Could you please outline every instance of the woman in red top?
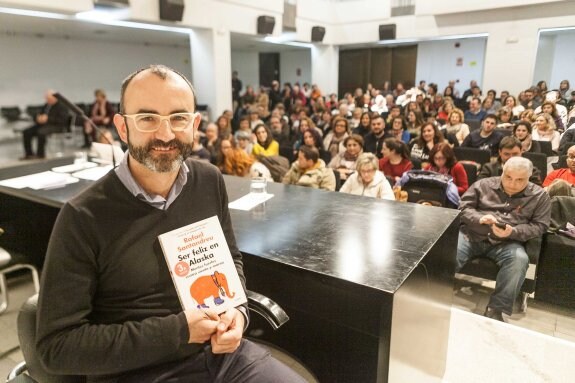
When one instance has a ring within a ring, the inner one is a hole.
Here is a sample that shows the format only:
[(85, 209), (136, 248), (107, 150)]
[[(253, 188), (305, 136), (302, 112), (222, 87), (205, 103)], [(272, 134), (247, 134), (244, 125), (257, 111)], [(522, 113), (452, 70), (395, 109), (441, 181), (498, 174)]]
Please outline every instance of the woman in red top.
[(413, 166), (410, 160), (410, 153), (409, 149), (405, 143), (395, 138), (386, 138), (382, 147), (382, 153), (383, 157), (379, 161), (379, 168), (387, 177), (391, 177), (395, 182), (400, 179), (404, 172), (410, 170)]
[(468, 183), (467, 174), (463, 165), (458, 162), (450, 145), (446, 142), (438, 144), (431, 149), (429, 158), (430, 164), (425, 169), (443, 174), (447, 174), (452, 176), (454, 184), (456, 185), (460, 196), (464, 194), (467, 190), (469, 186)]

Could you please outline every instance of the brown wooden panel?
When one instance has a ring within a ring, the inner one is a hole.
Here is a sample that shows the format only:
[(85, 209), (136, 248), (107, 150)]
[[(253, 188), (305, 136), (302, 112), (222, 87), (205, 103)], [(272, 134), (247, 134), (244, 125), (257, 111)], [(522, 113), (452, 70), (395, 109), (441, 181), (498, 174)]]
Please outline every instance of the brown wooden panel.
[(401, 81), (406, 89), (415, 85), (416, 66), (417, 54), (417, 45), (412, 45), (410, 46), (403, 46), (393, 47), (392, 54), (392, 59), (391, 78), (392, 84), (396, 84)]
[(339, 85), (338, 87), (339, 97), (342, 97), (345, 92), (353, 92), (357, 87), (365, 88), (369, 78), (370, 56), (369, 49), (355, 49), (353, 50), (344, 50), (340, 51), (339, 60)]
[(372, 83), (375, 88), (381, 89), (385, 81), (391, 80), (392, 56), (392, 48), (380, 47), (382, 48), (375, 48), (371, 49), (371, 64), (370, 77), (368, 81)]

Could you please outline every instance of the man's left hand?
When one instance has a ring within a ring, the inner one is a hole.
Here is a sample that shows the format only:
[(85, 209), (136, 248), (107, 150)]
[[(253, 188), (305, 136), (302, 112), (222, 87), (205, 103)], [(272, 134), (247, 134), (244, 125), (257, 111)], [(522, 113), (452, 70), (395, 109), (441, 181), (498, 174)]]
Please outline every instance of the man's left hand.
[(511, 225), (506, 224), (505, 229), (501, 229), (495, 225), (494, 224), (490, 226), (492, 230), (495, 235), (500, 238), (505, 238), (509, 237), (512, 233), (513, 229)]
[(212, 352), (216, 354), (225, 353), (232, 353), (238, 348), (243, 335), (244, 323), (245, 320), (243, 315), (236, 307), (225, 312), (220, 315), (220, 323), (218, 324), (216, 333), (211, 338)]

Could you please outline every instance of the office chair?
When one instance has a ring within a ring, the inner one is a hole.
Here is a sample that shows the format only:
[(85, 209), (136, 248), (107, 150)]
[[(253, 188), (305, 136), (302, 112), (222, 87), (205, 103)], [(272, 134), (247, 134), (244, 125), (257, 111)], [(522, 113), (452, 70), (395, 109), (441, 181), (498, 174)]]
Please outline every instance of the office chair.
[[(529, 260), (529, 266), (526, 277), (522, 286), (521, 291), (520, 307), (519, 308), (521, 312), (525, 312), (527, 309), (527, 303), (529, 295), (535, 291), (537, 272), (537, 268), (542, 242), (542, 237), (530, 239), (524, 244)], [(495, 281), (498, 273), (499, 269), (495, 262), (487, 258), (474, 258), (463, 266), (459, 273), (488, 280)]]
[(488, 150), (484, 150), (476, 148), (464, 147), (454, 147), (453, 151), (457, 160), (462, 161), (462, 160), (469, 161), (473, 161), (481, 165), (485, 164), (490, 162), (491, 156), (491, 152)]
[[(18, 364), (9, 374), (6, 381), (8, 383), (86, 383), (86, 376), (58, 376), (47, 373), (41, 364), (39, 357), (36, 352), (35, 340), (36, 332), (36, 320), (38, 293), (28, 299), (22, 306), (18, 315), (17, 323), (19, 342), (24, 357), (24, 361)], [(248, 306), (251, 311), (260, 315), (269, 323), (273, 330), (276, 330), (287, 322), (289, 318), (285, 311), (275, 302), (263, 295), (247, 290)], [(258, 342), (257, 339), (249, 338), (253, 341)]]
[(548, 158), (550, 156), (554, 156), (558, 155), (552, 150), (552, 143), (549, 141), (536, 141), (539, 143), (541, 150), (541, 152), (545, 154)]
[[(9, 300), (8, 289), (6, 277), (10, 273), (23, 270), (29, 270), (31, 273), (36, 293), (39, 291), (39, 278), (38, 273), (35, 267), (27, 262), (24, 256), (16, 253), (12, 254), (0, 247), (0, 315), (8, 308)], [(0, 228), (0, 235), (4, 234), (4, 230)]]
[(19, 121), (20, 119), (21, 112), (20, 107), (17, 106), (13, 107), (4, 107), (0, 108), (0, 113), (2, 117), (6, 119), (7, 122), (12, 122)]
[(524, 152), (522, 155), (523, 157), (528, 159), (532, 162), (534, 167), (538, 169), (541, 173), (541, 181), (542, 181), (546, 178), (547, 174), (547, 157), (545, 154), (541, 153)]

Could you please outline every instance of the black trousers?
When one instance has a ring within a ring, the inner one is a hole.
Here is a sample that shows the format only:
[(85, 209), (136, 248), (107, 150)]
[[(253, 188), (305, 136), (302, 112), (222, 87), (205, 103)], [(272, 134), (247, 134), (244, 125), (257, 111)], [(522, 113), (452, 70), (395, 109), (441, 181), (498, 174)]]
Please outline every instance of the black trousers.
[(63, 127), (56, 125), (40, 125), (36, 124), (28, 128), (23, 131), (23, 142), (25, 154), (26, 156), (30, 156), (34, 155), (32, 148), (32, 139), (37, 136), (37, 148), (36, 155), (39, 157), (45, 157), (45, 149), (47, 137), (50, 134), (63, 131)]
[(242, 382), (259, 383), (305, 383), (305, 380), (288, 367), (271, 356), (268, 350), (248, 340), (243, 339), (239, 348), (232, 354), (213, 354), (209, 345), (205, 347), (203, 351), (191, 358), (131, 373), (119, 379), (117, 383), (238, 383)]

